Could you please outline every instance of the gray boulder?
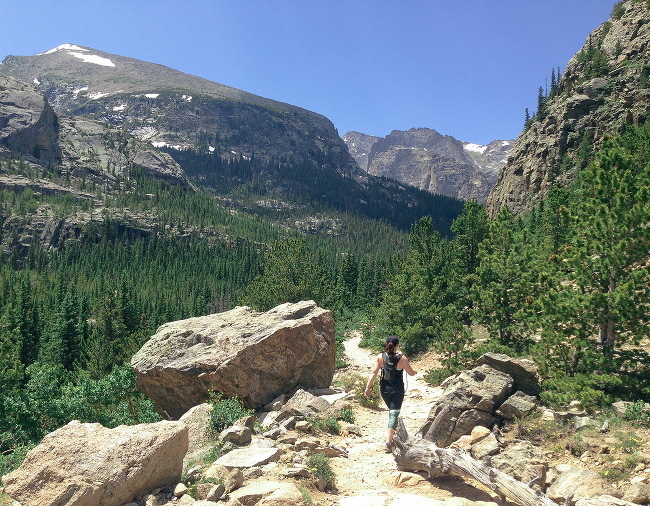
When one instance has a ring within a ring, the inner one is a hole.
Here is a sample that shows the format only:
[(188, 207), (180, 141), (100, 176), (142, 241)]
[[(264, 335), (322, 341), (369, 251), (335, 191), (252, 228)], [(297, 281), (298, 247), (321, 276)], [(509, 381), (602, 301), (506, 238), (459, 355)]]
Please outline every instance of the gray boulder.
[(133, 500), (136, 496), (148, 493), (153, 489), (176, 483), (181, 479), (183, 459), (188, 445), (187, 427), (182, 422), (161, 422), (108, 429), (98, 424), (90, 424), (73, 421), (46, 436), (40, 444), (29, 452), (20, 467), (2, 478), (6, 494), (25, 505), (36, 505), (65, 504), (69, 506), (118, 506)]
[(176, 420), (191, 407), (207, 401), (210, 391), (219, 391), (227, 397), (237, 396), (249, 407), (255, 408), (266, 405), (281, 394), (296, 388), (323, 388), (330, 385), (334, 371), (335, 348), (334, 321), (331, 311), (320, 308), (312, 301), (282, 304), (263, 314), (244, 306), (222, 313), (168, 323), (160, 327), (157, 332), (132, 358), (131, 365), (136, 374), (136, 383), (139, 389), (152, 399), (158, 412)]
[(507, 420), (511, 420), (520, 419), (532, 413), (537, 407), (539, 403), (535, 397), (527, 395), (521, 391), (517, 391), (504, 402), (499, 408), (496, 413), (500, 417)]
[(561, 504), (565, 502), (568, 497), (573, 494), (572, 505), (581, 499), (588, 499), (595, 498), (602, 495), (608, 495), (621, 498), (622, 494), (615, 489), (600, 476), (597, 472), (584, 469), (571, 469), (560, 474), (550, 487), (547, 492), (548, 497)]
[(439, 400), (432, 406), (427, 420), (419, 432), (420, 436), (433, 442), (438, 446), (445, 447), (464, 435), (471, 433), (473, 428), (479, 425), (490, 427), (495, 421), (494, 413), (497, 407), (501, 405), (513, 390), (513, 379), (508, 375), (492, 368), (487, 365), (482, 365), (468, 371), (462, 371), (447, 381), (445, 390)]
[(531, 396), (538, 396), (541, 390), (539, 374), (535, 363), (529, 360), (513, 358), (504, 354), (492, 353), (487, 353), (478, 358), (476, 365), (478, 366), (486, 364), (495, 369), (511, 376), (514, 381), (513, 387), (514, 391), (520, 391)]

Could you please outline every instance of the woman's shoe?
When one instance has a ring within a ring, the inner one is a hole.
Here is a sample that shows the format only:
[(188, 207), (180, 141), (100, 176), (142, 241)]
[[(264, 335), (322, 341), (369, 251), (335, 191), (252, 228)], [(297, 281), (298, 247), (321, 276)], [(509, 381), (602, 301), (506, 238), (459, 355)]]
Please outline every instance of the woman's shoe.
[(386, 442), (385, 445), (385, 449), (386, 453), (392, 453), (392, 442)]

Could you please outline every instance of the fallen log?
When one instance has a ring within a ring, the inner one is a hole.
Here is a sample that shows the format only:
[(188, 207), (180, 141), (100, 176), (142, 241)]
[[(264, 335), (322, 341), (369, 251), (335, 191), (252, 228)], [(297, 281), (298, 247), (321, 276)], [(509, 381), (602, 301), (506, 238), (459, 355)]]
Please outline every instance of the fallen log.
[(463, 450), (450, 448), (441, 448), (430, 441), (417, 436), (413, 437), (409, 436), (402, 420), (399, 418), (399, 425), (394, 438), (393, 455), (399, 469), (412, 472), (423, 471), (427, 472), (430, 479), (451, 475), (472, 477), (498, 494), (503, 502), (506, 498), (523, 506), (556, 506), (558, 505), (544, 494), (530, 487), (535, 483), (525, 484), (491, 466), (488, 458), (480, 462), (473, 459), (469, 453)]

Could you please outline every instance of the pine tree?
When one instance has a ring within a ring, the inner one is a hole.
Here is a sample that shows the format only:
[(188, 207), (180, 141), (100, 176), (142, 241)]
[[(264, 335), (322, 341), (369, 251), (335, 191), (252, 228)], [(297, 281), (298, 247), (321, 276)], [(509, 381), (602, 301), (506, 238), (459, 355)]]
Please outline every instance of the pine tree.
[(473, 298), (476, 302), (476, 316), (488, 329), (492, 337), (498, 339), (501, 344), (524, 350), (528, 344), (528, 332), (527, 325), (532, 307), (533, 284), (530, 278), (530, 253), (525, 246), (527, 242), (527, 232), (521, 232), (512, 213), (506, 207), (490, 222), (488, 234), (480, 247), (480, 264), (476, 271), (479, 281), (473, 292)]

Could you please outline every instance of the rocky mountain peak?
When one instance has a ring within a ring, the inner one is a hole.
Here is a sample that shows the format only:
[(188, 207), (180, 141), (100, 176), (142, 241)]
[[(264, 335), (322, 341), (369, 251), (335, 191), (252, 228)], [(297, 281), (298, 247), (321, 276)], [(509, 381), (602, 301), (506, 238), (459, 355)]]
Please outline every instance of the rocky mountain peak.
[(394, 130), (384, 138), (369, 136), (355, 132), (348, 132), (343, 138), (353, 156), (361, 168), (374, 175), (387, 177), (424, 190), (466, 200), (475, 199), (483, 204), (505, 163), (513, 141), (494, 141), (484, 146), (457, 140), (453, 136), (443, 135), (433, 129), (423, 128), (413, 128), (407, 131)]
[(650, 108), (650, 62), (648, 55), (650, 40), (650, 10), (645, 2), (626, 1), (616, 4), (611, 19), (592, 31), (582, 48), (570, 59), (555, 91), (551, 91), (541, 114), (537, 114), (516, 140), (505, 168), (487, 201), (488, 212), (494, 217), (504, 205), (516, 214), (530, 208), (546, 194), (554, 183), (568, 185), (579, 170), (578, 153), (581, 145), (596, 147), (607, 133), (615, 133), (623, 124), (640, 125), (647, 121)]

